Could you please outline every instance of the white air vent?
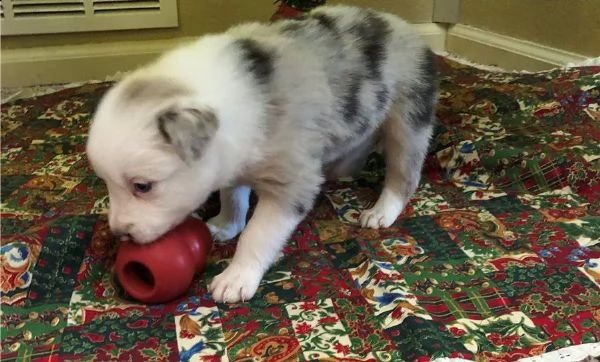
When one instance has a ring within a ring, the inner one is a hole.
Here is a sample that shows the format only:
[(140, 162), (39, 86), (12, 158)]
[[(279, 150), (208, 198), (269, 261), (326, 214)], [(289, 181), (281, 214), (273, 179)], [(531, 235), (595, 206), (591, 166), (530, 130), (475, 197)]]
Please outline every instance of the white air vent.
[(96, 31), (157, 28), (178, 27), (177, 0), (0, 0), (2, 35), (37, 34)]

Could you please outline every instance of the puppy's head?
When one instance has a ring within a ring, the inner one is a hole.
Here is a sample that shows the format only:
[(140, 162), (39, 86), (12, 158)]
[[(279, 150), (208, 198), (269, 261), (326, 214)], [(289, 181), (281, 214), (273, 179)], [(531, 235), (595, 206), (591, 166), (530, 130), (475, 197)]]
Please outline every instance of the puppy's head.
[(215, 184), (218, 167), (214, 142), (219, 126), (219, 122), (213, 110), (200, 104), (194, 92), (182, 83), (169, 78), (143, 74), (134, 74), (111, 89), (101, 101), (90, 129), (87, 147), (88, 158), (97, 175), (103, 179), (108, 189), (110, 206), (109, 223), (114, 234), (128, 236), (138, 243), (152, 242), (184, 219), (207, 199), (216, 188)]

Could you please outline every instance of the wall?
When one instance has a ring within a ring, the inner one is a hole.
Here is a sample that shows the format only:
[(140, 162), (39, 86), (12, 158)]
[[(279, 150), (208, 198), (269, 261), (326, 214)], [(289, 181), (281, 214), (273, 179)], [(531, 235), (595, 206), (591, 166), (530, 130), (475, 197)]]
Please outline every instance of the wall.
[[(245, 21), (256, 20), (268, 20), (276, 8), (272, 0), (179, 0), (180, 27), (172, 29), (157, 29), (105, 32), (99, 32), (38, 35), (12, 36), (2, 37), (1, 49), (16, 49), (52, 46), (106, 43), (112, 42), (169, 39), (199, 35), (204, 33), (221, 31), (234, 24)], [(434, 0), (349, 0), (347, 1), (329, 1), (328, 4), (342, 3), (360, 5), (389, 11), (397, 14), (414, 23), (426, 23), (431, 21)]]
[(528, 40), (555, 48), (569, 51), (592, 57), (600, 56), (600, 1), (596, 0), (462, 0), (459, 18), (459, 23), (476, 27), (512, 37)]
[(343, 4), (363, 6), (396, 14), (402, 17), (406, 20), (412, 23), (428, 23), (432, 22), (432, 17), (435, 0), (337, 0), (335, 1), (328, 1), (328, 4)]

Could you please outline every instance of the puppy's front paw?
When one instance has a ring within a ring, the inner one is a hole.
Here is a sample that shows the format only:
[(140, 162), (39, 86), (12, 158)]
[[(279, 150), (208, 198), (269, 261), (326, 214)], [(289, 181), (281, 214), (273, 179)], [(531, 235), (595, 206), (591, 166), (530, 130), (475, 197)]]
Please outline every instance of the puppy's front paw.
[(230, 240), (236, 237), (242, 231), (245, 226), (245, 222), (239, 222), (233, 221), (228, 218), (225, 218), (220, 214), (209, 220), (208, 220), (207, 224), (212, 235), (215, 241), (222, 242)]
[(360, 214), (360, 223), (362, 227), (375, 229), (386, 228), (392, 225), (399, 215), (402, 210), (403, 206), (401, 203), (396, 203), (392, 204), (378, 201), (373, 208), (365, 210)]
[(212, 294), (214, 300), (218, 302), (231, 303), (235, 303), (241, 301), (247, 301), (253, 297), (257, 289), (262, 278), (263, 273), (253, 268), (237, 264), (232, 262), (223, 272), (215, 277), (209, 286), (209, 290)]

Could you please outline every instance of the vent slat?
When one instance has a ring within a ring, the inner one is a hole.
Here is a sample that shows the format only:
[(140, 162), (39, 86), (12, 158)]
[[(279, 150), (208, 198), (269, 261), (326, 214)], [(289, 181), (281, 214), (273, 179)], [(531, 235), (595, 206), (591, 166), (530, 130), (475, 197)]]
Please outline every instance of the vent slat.
[(109, 14), (134, 14), (139, 13), (137, 14), (144, 13), (148, 14), (155, 13), (160, 13), (160, 8), (127, 8), (125, 9), (95, 9), (93, 13), (96, 15)]
[(12, 3), (13, 7), (21, 6), (36, 5), (45, 5), (66, 4), (79, 4), (83, 6), (83, 1), (81, 0), (13, 0)]
[(160, 0), (94, 0), (93, 2), (94, 4), (113, 3), (153, 3), (157, 4), (160, 3)]
[(160, 4), (153, 2), (137, 2), (135, 3), (112, 3), (94, 4), (94, 10), (111, 10), (113, 11), (124, 10), (153, 9), (160, 10)]
[(161, 9), (160, 0), (95, 0), (93, 3), (93, 10), (94, 14), (124, 13), (145, 12), (145, 13), (152, 12), (160, 12)]
[(84, 12), (85, 10), (83, 6), (77, 5), (68, 6), (68, 5), (51, 6), (45, 5), (34, 5), (36, 6), (18, 7), (13, 7), (13, 13), (17, 16), (21, 16), (29, 14), (52, 13), (60, 12), (62, 13), (66, 12), (70, 13), (75, 12)]
[(14, 13), (14, 18), (24, 19), (45, 18), (49, 18), (57, 16), (85, 16), (85, 11), (81, 10), (75, 11), (57, 11), (49, 12), (27, 13)]
[(84, 9), (84, 6), (79, 4), (57, 4), (53, 5), (43, 4), (37, 5), (17, 6), (13, 6), (13, 9), (15, 12), (20, 11), (26, 12), (29, 11), (39, 11), (45, 9)]

